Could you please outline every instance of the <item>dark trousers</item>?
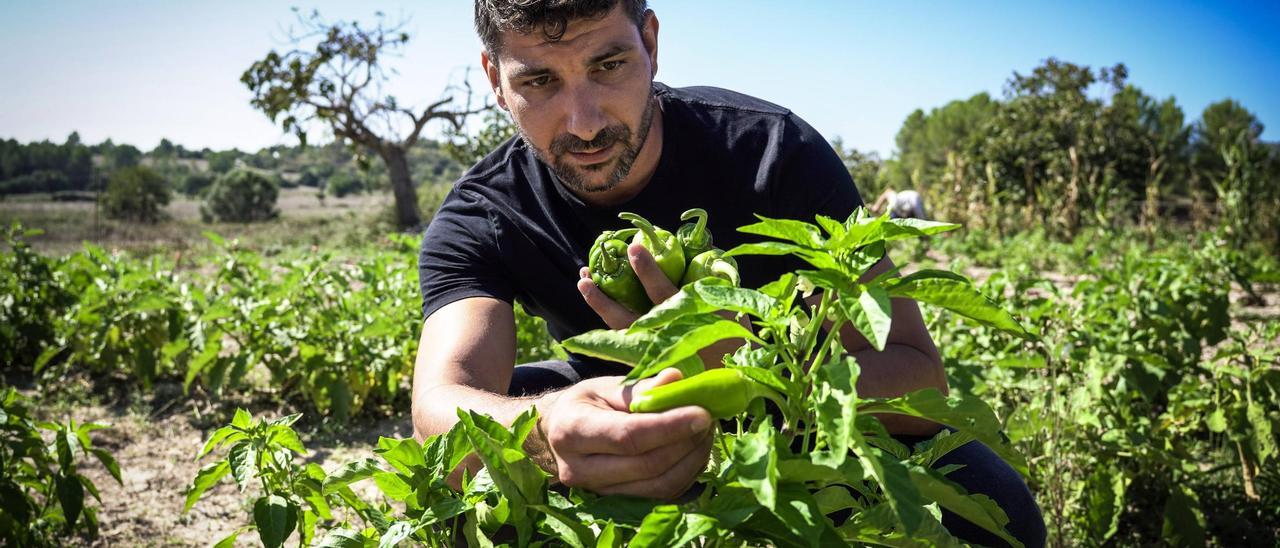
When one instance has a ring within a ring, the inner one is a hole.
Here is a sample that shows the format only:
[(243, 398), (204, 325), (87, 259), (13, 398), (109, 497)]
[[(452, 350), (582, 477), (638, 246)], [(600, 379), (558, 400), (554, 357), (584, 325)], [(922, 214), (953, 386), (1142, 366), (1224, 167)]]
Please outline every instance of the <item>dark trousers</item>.
[[(936, 467), (955, 464), (964, 466), (947, 475), (948, 479), (962, 486), (970, 493), (979, 493), (990, 497), (1006, 512), (1010, 519), (1007, 529), (1016, 538), (1029, 548), (1043, 546), (1046, 539), (1046, 528), (1037, 503), (1020, 475), (989, 448), (978, 441), (974, 441), (950, 452), (936, 463)], [(609, 375), (626, 375), (627, 367), (605, 368), (597, 364), (588, 365), (576, 362), (545, 361), (520, 365), (515, 368), (508, 394), (514, 396), (527, 396), (565, 387), (587, 378)], [(1005, 542), (987, 531), (944, 509), (942, 523), (952, 534), (966, 542), (988, 546), (1006, 546)], [(898, 440), (910, 446), (928, 438), (901, 436)]]

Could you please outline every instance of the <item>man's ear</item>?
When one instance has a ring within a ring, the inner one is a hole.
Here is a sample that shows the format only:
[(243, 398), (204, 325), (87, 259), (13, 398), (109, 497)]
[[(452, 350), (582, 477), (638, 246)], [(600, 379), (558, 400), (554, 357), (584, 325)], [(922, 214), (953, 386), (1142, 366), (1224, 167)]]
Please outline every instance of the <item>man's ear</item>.
[(504, 110), (508, 110), (507, 106), (501, 85), (500, 75), (497, 63), (491, 60), (487, 51), (481, 51), (481, 63), (492, 89), (497, 99), (498, 106)]
[(658, 36), (659, 26), (659, 22), (654, 11), (650, 9), (645, 12), (645, 21), (641, 31), (641, 35), (642, 41), (650, 58), (651, 68), (651, 77), (656, 75), (657, 69)]

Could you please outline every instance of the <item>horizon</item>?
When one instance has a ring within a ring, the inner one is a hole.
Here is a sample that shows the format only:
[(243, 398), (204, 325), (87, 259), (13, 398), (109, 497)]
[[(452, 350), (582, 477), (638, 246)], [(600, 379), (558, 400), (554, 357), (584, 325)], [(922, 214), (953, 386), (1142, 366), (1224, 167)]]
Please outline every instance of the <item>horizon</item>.
[[(1148, 6), (1109, 6), (1096, 2), (1068, 6), (979, 4), (911, 6), (817, 2), (801, 10), (760, 2), (673, 3), (650, 1), (660, 20), (658, 80), (673, 86), (714, 85), (753, 95), (793, 110), (831, 141), (889, 158), (901, 123), (914, 109), (928, 110), (984, 92), (1001, 99), (1003, 85), (1015, 72), (1026, 73), (1049, 57), (1096, 68), (1123, 63), (1129, 68), (1129, 82), (1159, 100), (1173, 95), (1192, 124), (1209, 104), (1231, 97), (1255, 114), (1264, 127), (1280, 123), (1280, 34), (1280, 4), (1240, 2), (1200, 6), (1185, 2)], [(61, 143), (76, 130), (84, 143), (116, 142), (149, 151), (163, 139), (191, 150), (254, 150), (298, 142), (248, 104), (249, 92), (238, 80), (241, 72), (269, 51), (285, 49), (284, 28), (294, 18), (287, 4), (238, 2), (191, 6), (170, 5), (153, 0), (125, 8), (80, 0), (56, 4), (8, 4), (0, 8), (1, 71), (12, 78), (0, 91), (0, 138)], [(462, 1), (411, 6), (387, 2), (357, 7), (328, 1), (310, 4), (328, 19), (369, 20), (380, 9), (392, 21), (406, 16), (412, 38), (402, 57), (390, 64), (400, 72), (387, 86), (402, 102), (421, 105), (440, 96), (448, 83), (460, 83), (468, 65), (478, 98), (491, 100), (491, 92), (478, 74), (479, 42), (471, 28), (471, 4)], [(424, 137), (439, 139), (441, 126), (429, 127)]]

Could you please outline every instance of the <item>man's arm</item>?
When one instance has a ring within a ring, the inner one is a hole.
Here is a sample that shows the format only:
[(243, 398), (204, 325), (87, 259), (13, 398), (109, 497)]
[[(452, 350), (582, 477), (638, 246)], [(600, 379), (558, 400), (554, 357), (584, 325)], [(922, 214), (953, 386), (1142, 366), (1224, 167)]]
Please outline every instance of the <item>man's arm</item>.
[[(857, 359), (862, 372), (856, 386), (860, 397), (892, 397), (928, 387), (938, 388), (944, 395), (948, 393), (947, 381), (941, 357), (926, 327), (918, 305), (914, 300), (894, 297), (891, 301), (892, 311), (892, 323), (884, 351), (877, 351), (863, 335), (849, 322), (842, 326), (840, 336), (845, 349)], [(930, 421), (901, 415), (876, 415), (890, 433), (905, 435), (932, 435), (940, 429), (939, 425)], [(860, 278), (864, 283), (893, 268), (893, 264), (887, 255)], [(813, 295), (806, 301), (815, 307), (818, 303), (821, 295)]]
[[(702, 408), (686, 407), (661, 413), (632, 415), (626, 412), (633, 390), (642, 390), (679, 379), (676, 371), (624, 388), (618, 376), (585, 380), (569, 388), (528, 398), (505, 397), (515, 362), (515, 323), (511, 305), (498, 299), (478, 297), (459, 300), (438, 309), (424, 323), (415, 367), (412, 408), (415, 437), (420, 440), (447, 431), (457, 422), (456, 409), (460, 407), (484, 413), (507, 425), (531, 406), (537, 406), (540, 416), (536, 433), (530, 437), (525, 449), (532, 459), (562, 483), (606, 494), (624, 494), (668, 499), (682, 493), (704, 467), (711, 440), (711, 419)], [(462, 465), (473, 472), (481, 466), (475, 457)]]

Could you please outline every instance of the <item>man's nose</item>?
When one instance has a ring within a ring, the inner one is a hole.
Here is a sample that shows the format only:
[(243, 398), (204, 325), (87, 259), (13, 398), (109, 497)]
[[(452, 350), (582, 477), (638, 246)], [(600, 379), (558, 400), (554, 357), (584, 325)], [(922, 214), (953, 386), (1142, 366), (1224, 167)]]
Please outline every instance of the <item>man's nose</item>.
[(607, 124), (606, 118), (601, 107), (601, 98), (598, 92), (590, 86), (579, 86), (568, 96), (566, 131), (575, 136), (585, 141), (591, 141)]

